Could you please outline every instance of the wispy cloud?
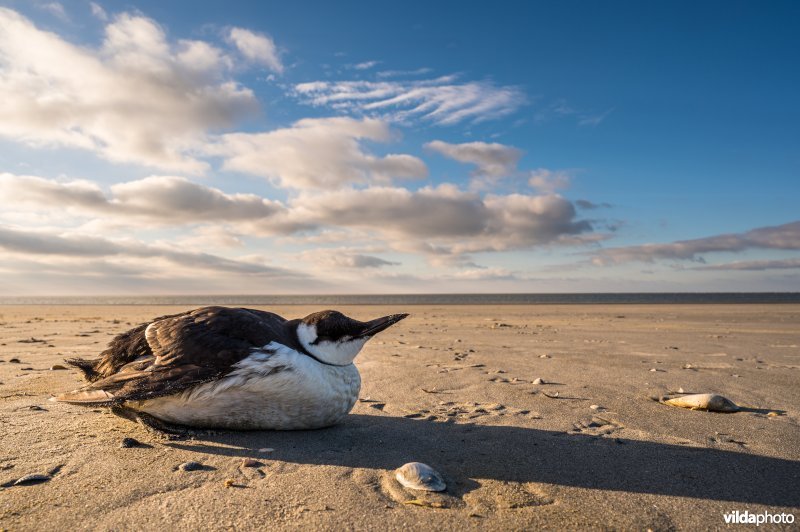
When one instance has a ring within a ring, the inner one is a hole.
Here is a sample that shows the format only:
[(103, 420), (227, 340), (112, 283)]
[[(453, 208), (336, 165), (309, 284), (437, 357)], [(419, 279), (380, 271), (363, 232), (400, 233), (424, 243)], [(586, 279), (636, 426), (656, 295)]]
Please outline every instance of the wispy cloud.
[(375, 74), (379, 78), (406, 77), (413, 77), (420, 76), (431, 73), (433, 69), (426, 67), (416, 69), (412, 70), (390, 70), (380, 71)]
[(80, 258), (104, 258), (117, 260), (134, 259), (140, 264), (141, 259), (161, 259), (174, 266), (196, 270), (296, 278), (303, 275), (286, 270), (252, 262), (229, 259), (206, 253), (189, 252), (176, 249), (174, 245), (160, 245), (146, 243), (131, 239), (111, 240), (93, 235), (70, 232), (22, 229), (8, 226), (0, 225), (0, 249), (18, 256), (46, 256)]
[(605, 202), (597, 203), (582, 199), (575, 200), (575, 205), (579, 208), (585, 210), (593, 210), (603, 208), (610, 208), (613, 206), (609, 203)]
[(658, 259), (685, 260), (705, 262), (701, 254), (719, 252), (738, 252), (750, 249), (800, 250), (800, 220), (782, 225), (758, 228), (741, 233), (733, 233), (663, 244), (653, 244), (603, 249), (593, 254), (592, 262), (597, 265), (605, 265), (636, 261), (645, 262), (653, 262)]
[(67, 22), (70, 20), (68, 15), (63, 5), (59, 2), (44, 2), (46, 3), (37, 4), (39, 8), (62, 20)]
[(380, 61), (373, 60), (357, 63), (350, 66), (356, 70), (367, 70), (371, 69), (381, 63)]
[(497, 85), (490, 81), (468, 82), (459, 82), (455, 76), (445, 76), (435, 79), (412, 81), (319, 81), (296, 84), (293, 93), (301, 102), (315, 106), (329, 107), (339, 112), (363, 114), (401, 123), (420, 121), (428, 122), (443, 126), (456, 124), (460, 122), (478, 122), (501, 117), (512, 113), (525, 103), (526, 99), (519, 87)]
[(102, 6), (95, 2), (90, 2), (90, 9), (93, 16), (99, 20), (104, 22), (108, 20), (108, 15), (106, 11)]
[(577, 126), (583, 126), (594, 127), (599, 125), (615, 110), (612, 108), (600, 113), (577, 109), (564, 98), (559, 98), (547, 104), (542, 106), (535, 112), (534, 119), (536, 122), (543, 123), (553, 119), (559, 119), (570, 118), (577, 121)]
[(598, 125), (604, 121), (613, 111), (613, 109), (609, 109), (604, 112), (597, 114), (586, 114), (582, 115), (578, 122), (578, 126), (589, 126), (593, 127)]
[(693, 269), (700, 270), (733, 271), (758, 271), (792, 269), (800, 269), (800, 258), (790, 258), (788, 259), (762, 260), (740, 261), (694, 267)]
[(228, 38), (242, 54), (246, 58), (255, 63), (260, 64), (278, 73), (283, 73), (284, 67), (279, 56), (278, 50), (272, 38), (264, 34), (255, 32), (243, 28), (233, 27), (228, 33)]

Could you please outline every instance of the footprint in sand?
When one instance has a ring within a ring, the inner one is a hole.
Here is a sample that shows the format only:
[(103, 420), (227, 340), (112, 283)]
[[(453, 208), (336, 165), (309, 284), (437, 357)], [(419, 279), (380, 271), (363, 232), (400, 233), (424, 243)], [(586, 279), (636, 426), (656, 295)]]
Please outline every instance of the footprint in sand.
[(475, 515), (482, 515), (505, 509), (520, 509), (554, 504), (554, 499), (548, 496), (532, 484), (528, 483), (505, 482), (493, 480), (483, 480), (479, 488), (464, 495), (464, 501)]
[(540, 417), (538, 413), (533, 413), (529, 410), (512, 407), (508, 407), (502, 404), (494, 403), (478, 403), (472, 402), (462, 403), (442, 401), (432, 409), (422, 409), (409, 412), (403, 416), (408, 418), (444, 422), (450, 422), (471, 420), (487, 416), (505, 416), (510, 415), (536, 418)]
[(573, 434), (577, 433), (595, 436), (607, 436), (625, 427), (622, 424), (610, 418), (596, 415), (587, 420), (584, 420), (574, 424), (574, 428), (569, 432)]

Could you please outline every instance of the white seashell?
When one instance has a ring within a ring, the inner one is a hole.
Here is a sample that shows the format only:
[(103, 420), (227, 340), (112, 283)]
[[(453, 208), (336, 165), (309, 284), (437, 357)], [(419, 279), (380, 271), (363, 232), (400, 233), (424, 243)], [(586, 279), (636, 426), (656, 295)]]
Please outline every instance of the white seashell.
[(721, 412), (737, 412), (740, 408), (730, 400), (722, 396), (714, 394), (695, 394), (678, 397), (664, 401), (664, 404), (695, 410), (703, 410)]
[(411, 462), (404, 465), (396, 470), (395, 476), (399, 483), (405, 487), (411, 489), (437, 492), (446, 490), (446, 485), (440, 474), (436, 470), (425, 464), (417, 462)]

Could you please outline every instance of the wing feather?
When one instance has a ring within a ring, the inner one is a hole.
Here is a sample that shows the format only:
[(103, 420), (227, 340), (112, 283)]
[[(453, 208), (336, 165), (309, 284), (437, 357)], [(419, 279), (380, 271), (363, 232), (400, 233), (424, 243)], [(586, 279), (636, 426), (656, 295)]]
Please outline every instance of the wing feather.
[(252, 348), (263, 346), (286, 332), (280, 328), (284, 320), (271, 313), (223, 307), (205, 307), (184, 313), (160, 318), (148, 324), (144, 324), (115, 338), (98, 363), (98, 378), (82, 388), (56, 396), (55, 400), (79, 404), (117, 404), (126, 401), (144, 400), (177, 393), (202, 383), (218, 379), (231, 371), (232, 366), (248, 356)]

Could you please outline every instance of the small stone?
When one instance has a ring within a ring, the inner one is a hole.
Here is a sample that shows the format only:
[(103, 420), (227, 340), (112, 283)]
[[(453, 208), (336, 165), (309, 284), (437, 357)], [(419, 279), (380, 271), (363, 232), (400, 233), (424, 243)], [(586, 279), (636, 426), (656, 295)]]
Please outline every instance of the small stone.
[(45, 482), (51, 480), (51, 477), (49, 475), (39, 474), (29, 474), (31, 475), (26, 475), (20, 478), (13, 483), (14, 486), (21, 485), (28, 485), (40, 483)]
[(244, 458), (242, 461), (242, 467), (247, 467), (254, 468), (259, 467), (263, 465), (264, 464), (260, 462), (251, 458)]
[(130, 448), (137, 447), (142, 445), (139, 441), (133, 438), (129, 437), (124, 437), (126, 438), (123, 438), (120, 444), (121, 449), (122, 448)]
[(546, 380), (545, 382), (542, 378), (536, 378), (533, 382), (533, 384), (539, 385), (546, 384)]
[(7, 362), (12, 363), (17, 363), (17, 364), (21, 363), (20, 359), (18, 358), (12, 358)]
[(677, 391), (677, 393), (685, 393), (684, 389), (681, 386)]
[(544, 359), (551, 358), (549, 355), (545, 354), (539, 356), (540, 359)]
[(178, 468), (183, 471), (192, 471), (201, 470), (205, 468), (201, 463), (194, 461), (189, 461), (179, 465)]
[(28, 407), (29, 410), (36, 411), (45, 411), (45, 409), (37, 405), (32, 405)]
[(657, 370), (656, 368), (652, 368), (648, 371), (652, 372), (656, 372)]
[(271, 453), (275, 451), (275, 449), (271, 448), (261, 448), (257, 451), (261, 453)]
[(227, 479), (224, 481), (224, 485), (226, 488), (230, 488), (235, 486), (235, 480), (233, 479)]
[(780, 414), (778, 412), (772, 411), (767, 414), (767, 417), (778, 417)]
[(603, 408), (603, 407), (599, 405), (593, 404), (592, 406), (591, 404), (589, 408), (596, 411), (598, 410), (602, 410)]
[(65, 366), (58, 364), (56, 364), (50, 367), (51, 372), (52, 371), (61, 370), (65, 370), (67, 369)]

